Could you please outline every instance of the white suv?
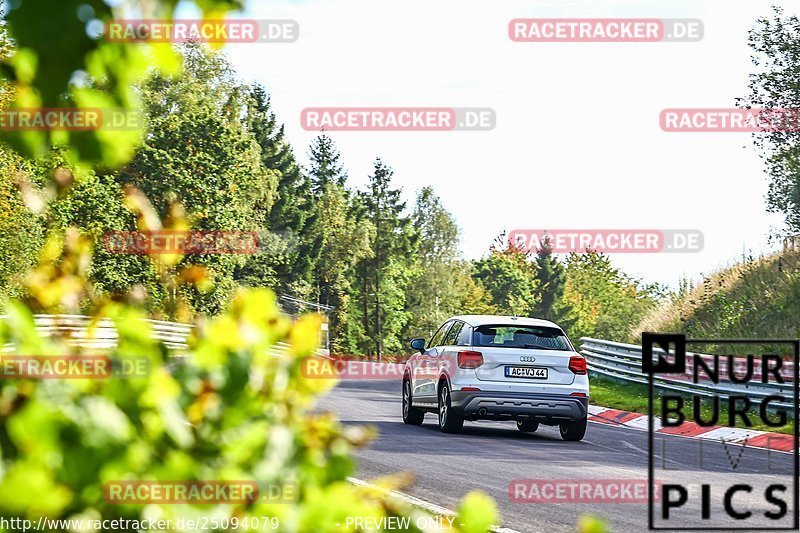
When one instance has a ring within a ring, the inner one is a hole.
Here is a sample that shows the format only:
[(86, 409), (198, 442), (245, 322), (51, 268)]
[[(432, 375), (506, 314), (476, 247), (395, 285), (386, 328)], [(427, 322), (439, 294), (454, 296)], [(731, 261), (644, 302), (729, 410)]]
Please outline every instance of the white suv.
[(466, 419), (515, 420), (519, 431), (534, 432), (540, 424), (559, 426), (562, 439), (570, 441), (579, 441), (584, 437), (587, 425), (589, 385), (585, 358), (577, 353), (561, 328), (549, 321), (510, 316), (466, 315), (452, 317), (439, 328), (427, 345), (424, 339), (413, 339), (410, 346), (419, 352), (408, 359), (404, 370), (402, 397), (403, 420), (406, 424), (421, 425), (426, 412), (437, 412), (440, 429), (446, 433), (459, 433)]

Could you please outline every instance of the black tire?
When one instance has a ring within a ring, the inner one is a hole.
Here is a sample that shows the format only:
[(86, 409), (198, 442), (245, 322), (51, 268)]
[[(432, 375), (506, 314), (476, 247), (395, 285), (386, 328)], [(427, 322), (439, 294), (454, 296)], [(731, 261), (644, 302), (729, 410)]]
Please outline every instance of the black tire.
[(535, 420), (517, 420), (516, 423), (518, 429), (522, 432), (528, 433), (532, 433), (536, 431), (539, 426), (539, 422)]
[(439, 407), (438, 411), (439, 427), (442, 432), (453, 434), (460, 433), (463, 427), (464, 418), (457, 413), (453, 411), (451, 403), (449, 387), (446, 382), (441, 385), (439, 396)]
[(411, 387), (409, 379), (404, 379), (403, 382), (402, 396), (403, 400), (402, 409), (403, 423), (410, 425), (420, 425), (423, 424), (425, 412), (412, 406)]
[(583, 439), (585, 435), (587, 427), (587, 419), (585, 418), (580, 420), (560, 425), (560, 433), (563, 440), (568, 441), (579, 441)]

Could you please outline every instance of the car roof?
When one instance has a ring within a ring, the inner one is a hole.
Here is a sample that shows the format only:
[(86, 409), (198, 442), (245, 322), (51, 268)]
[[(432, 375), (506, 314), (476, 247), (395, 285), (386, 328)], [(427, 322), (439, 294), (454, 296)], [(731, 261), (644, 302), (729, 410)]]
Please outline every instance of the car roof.
[(458, 315), (450, 318), (447, 320), (460, 320), (474, 327), (482, 325), (519, 325), (542, 326), (554, 327), (561, 329), (557, 324), (546, 320), (526, 317), (520, 317), (500, 315)]

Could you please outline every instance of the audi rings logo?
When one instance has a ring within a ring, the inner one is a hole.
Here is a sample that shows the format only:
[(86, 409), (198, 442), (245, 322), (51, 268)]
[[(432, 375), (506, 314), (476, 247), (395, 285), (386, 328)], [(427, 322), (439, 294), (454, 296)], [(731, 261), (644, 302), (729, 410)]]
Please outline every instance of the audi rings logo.
[(535, 357), (531, 356), (521, 356), (520, 359), (521, 362), (535, 362)]

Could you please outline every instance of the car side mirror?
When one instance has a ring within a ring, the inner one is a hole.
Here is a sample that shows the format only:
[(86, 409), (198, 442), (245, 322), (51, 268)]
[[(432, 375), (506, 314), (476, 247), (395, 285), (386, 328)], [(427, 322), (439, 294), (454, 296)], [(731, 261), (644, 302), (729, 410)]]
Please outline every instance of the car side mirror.
[(425, 339), (421, 338), (413, 338), (410, 343), (411, 347), (415, 350), (417, 350), (421, 353), (424, 353), (425, 349)]

